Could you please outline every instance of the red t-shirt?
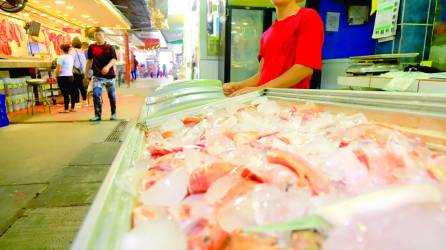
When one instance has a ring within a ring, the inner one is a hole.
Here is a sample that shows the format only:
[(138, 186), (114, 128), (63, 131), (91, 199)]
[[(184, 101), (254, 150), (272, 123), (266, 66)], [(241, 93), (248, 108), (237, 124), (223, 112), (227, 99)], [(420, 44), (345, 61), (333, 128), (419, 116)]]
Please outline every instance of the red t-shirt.
[(90, 45), (87, 54), (87, 58), (92, 61), (93, 76), (104, 78), (111, 79), (115, 78), (115, 74), (114, 67), (111, 67), (107, 75), (102, 75), (102, 69), (113, 59), (117, 59), (116, 51), (115, 51), (114, 47), (106, 43), (102, 45), (94, 44)]
[[(263, 69), (260, 76), (260, 80), (258, 84), (260, 86), (280, 76), (291, 68), (295, 64), (303, 65), (320, 71), (322, 67), (322, 48), (324, 37), (324, 30), (323, 23), (319, 15), (315, 10), (308, 8), (302, 8), (294, 15), (280, 21), (277, 21), (262, 35), (260, 52), (258, 56), (259, 62), (263, 57), (264, 61)], [(310, 88), (310, 84), (311, 76), (293, 86), (292, 88), (299, 88), (306, 89)]]

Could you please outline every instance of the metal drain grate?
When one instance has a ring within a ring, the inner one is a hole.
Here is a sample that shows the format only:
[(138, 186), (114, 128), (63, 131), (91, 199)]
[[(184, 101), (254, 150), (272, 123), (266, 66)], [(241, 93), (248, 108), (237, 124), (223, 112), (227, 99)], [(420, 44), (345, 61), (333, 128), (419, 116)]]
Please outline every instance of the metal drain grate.
[(127, 121), (121, 121), (108, 136), (105, 140), (104, 142), (120, 142), (120, 141), (122, 134), (125, 130), (128, 125), (129, 122)]

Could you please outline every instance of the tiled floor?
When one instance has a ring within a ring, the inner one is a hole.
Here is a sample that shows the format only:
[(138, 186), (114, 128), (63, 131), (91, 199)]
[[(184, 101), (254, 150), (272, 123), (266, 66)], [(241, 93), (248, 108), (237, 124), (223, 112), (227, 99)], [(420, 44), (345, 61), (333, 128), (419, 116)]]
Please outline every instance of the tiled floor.
[[(0, 199), (0, 249), (68, 249), (88, 209), (120, 146), (119, 140), (115, 142), (104, 142), (107, 137), (119, 123), (119, 121), (95, 123), (87, 122), (93, 113), (92, 107), (79, 109), (76, 113), (65, 114), (37, 112), (34, 116), (29, 115), (24, 112), (9, 117), (14, 124), (0, 130)], [(128, 127), (135, 123), (144, 99), (160, 83), (151, 81), (138, 81), (129, 88), (118, 88), (118, 114), (121, 119), (130, 120)], [(104, 119), (109, 115), (107, 98), (104, 97)]]

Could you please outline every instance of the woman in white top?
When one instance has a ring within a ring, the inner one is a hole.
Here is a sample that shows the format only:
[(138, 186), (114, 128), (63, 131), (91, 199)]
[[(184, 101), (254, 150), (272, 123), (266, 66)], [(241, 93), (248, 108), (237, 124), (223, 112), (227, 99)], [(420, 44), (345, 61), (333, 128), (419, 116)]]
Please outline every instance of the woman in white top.
[(72, 53), (72, 54), (74, 58), (74, 66), (73, 70), (74, 82), (76, 88), (75, 93), (76, 103), (80, 103), (80, 98), (79, 91), (81, 95), (85, 106), (86, 104), (87, 106), (87, 93), (83, 81), (85, 73), (86, 61), (86, 57), (85, 53), (81, 50), (82, 46), (82, 44), (81, 40), (77, 37), (75, 37), (72, 41), (72, 45), (74, 49)]
[[(64, 110), (59, 112), (62, 113), (75, 112), (75, 104), (76, 100), (75, 95), (75, 89), (73, 74), (74, 60), (73, 56), (69, 54), (71, 46), (67, 44), (62, 44), (60, 47), (63, 53), (57, 60), (57, 66), (55, 72), (57, 79), (59, 87), (63, 95), (64, 99)], [(71, 102), (71, 108), (69, 109), (70, 100)]]

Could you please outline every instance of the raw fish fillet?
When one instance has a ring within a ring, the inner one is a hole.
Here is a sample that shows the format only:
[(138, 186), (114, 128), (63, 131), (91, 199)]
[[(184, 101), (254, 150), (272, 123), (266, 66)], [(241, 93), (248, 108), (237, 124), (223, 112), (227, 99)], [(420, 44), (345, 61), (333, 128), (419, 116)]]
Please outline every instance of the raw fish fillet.
[[(423, 140), (387, 125), (374, 123), (363, 114), (333, 114), (312, 103), (297, 105), (282, 104), (266, 97), (259, 97), (248, 103), (240, 105), (234, 103), (215, 109), (207, 108), (195, 115), (168, 119), (159, 127), (145, 131), (146, 141), (145, 158), (134, 163), (135, 167), (121, 178), (120, 186), (136, 196), (132, 228), (123, 240), (123, 249), (254, 250), (277, 250), (360, 249), (410, 249), (446, 249), (446, 153), (431, 150)], [(246, 232), (251, 228), (292, 222), (308, 216), (316, 217), (331, 224), (331, 230), (322, 232), (310, 231), (281, 231), (264, 234)], [(128, 187), (138, 182), (134, 189)]]

